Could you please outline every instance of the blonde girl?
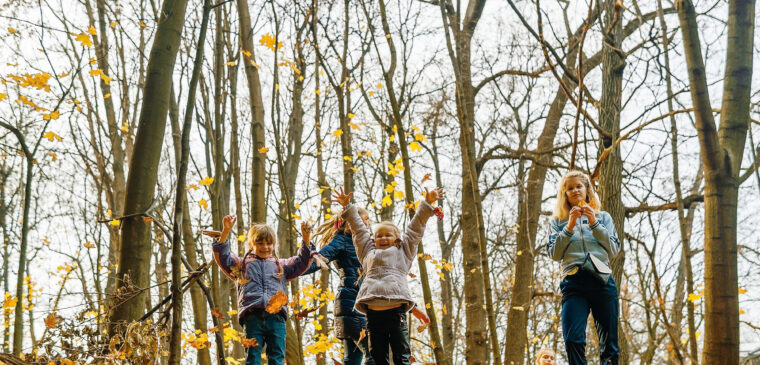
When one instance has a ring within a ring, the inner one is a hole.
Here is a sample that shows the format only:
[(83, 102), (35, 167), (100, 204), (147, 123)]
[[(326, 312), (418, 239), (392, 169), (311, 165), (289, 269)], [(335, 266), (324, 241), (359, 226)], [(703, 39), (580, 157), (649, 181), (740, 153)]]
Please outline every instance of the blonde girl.
[(271, 226), (261, 223), (254, 224), (249, 230), (247, 236), (247, 245), (249, 250), (242, 259), (231, 253), (228, 238), (236, 219), (235, 215), (229, 215), (223, 218), (223, 231), (204, 231), (204, 234), (215, 238), (212, 246), (215, 260), (225, 275), (236, 282), (238, 305), (238, 320), (245, 330), (246, 338), (255, 339), (258, 346), (248, 346), (245, 365), (260, 365), (262, 349), (265, 345), (269, 365), (282, 364), (284, 360), (286, 328), (285, 323), (287, 316), (286, 301), (278, 301), (277, 299), (286, 298), (287, 290), (286, 282), (296, 278), (308, 268), (314, 255), (308, 246), (312, 227), (305, 221), (301, 226), (303, 239), (297, 255), (287, 259), (278, 259), (277, 254), (277, 241), (275, 233)]
[(562, 299), (561, 315), (564, 341), (570, 365), (586, 364), (585, 345), (586, 323), (590, 311), (595, 321), (600, 349), (600, 363), (604, 365), (617, 364), (619, 355), (617, 327), (618, 323), (618, 290), (615, 282), (609, 273), (610, 260), (618, 254), (620, 247), (612, 217), (606, 212), (601, 210), (600, 202), (588, 176), (581, 171), (570, 171), (561, 178), (554, 215), (550, 223), (550, 233), (546, 251), (552, 259), (561, 262), (563, 279), (560, 284)]

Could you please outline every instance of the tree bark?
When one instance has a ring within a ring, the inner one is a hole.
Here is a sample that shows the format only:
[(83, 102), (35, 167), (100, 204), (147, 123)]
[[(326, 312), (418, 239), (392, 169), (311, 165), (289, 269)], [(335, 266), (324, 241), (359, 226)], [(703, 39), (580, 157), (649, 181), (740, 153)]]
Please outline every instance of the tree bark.
[(739, 175), (747, 132), (750, 104), (751, 79), (753, 67), (754, 1), (729, 1), (727, 46), (724, 79), (720, 130), (716, 129), (710, 101), (694, 6), (689, 0), (677, 0), (676, 5), (682, 34), (692, 100), (695, 110), (695, 122), (700, 144), (701, 159), (705, 174), (705, 292), (705, 336), (702, 360), (704, 364), (739, 362), (739, 327), (737, 249), (737, 238), (736, 234)]
[(135, 143), (134, 155), (131, 160), (124, 204), (124, 214), (131, 216), (121, 220), (120, 256), (116, 287), (120, 294), (131, 291), (130, 286), (135, 285), (137, 289), (133, 296), (121, 300), (117, 297), (110, 315), (110, 334), (115, 334), (119, 327), (125, 323), (139, 318), (145, 310), (146, 290), (150, 282), (150, 223), (146, 222), (141, 215), (146, 213), (153, 203), (159, 161), (165, 127), (173, 71), (184, 22), (187, 0), (166, 0), (163, 5), (159, 22), (149, 59), (144, 94)]

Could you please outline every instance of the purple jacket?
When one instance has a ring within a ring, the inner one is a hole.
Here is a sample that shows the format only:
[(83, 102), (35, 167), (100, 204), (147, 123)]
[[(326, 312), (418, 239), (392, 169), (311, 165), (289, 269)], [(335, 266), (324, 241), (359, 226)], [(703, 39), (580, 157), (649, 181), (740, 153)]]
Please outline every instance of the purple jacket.
[[(242, 323), (242, 317), (248, 310), (258, 308), (265, 309), (271, 297), (281, 290), (284, 294), (288, 294), (286, 282), (296, 278), (308, 268), (316, 252), (312, 252), (306, 244), (302, 243), (296, 256), (286, 259), (275, 260), (274, 258), (263, 259), (251, 253), (242, 259), (231, 253), (228, 240), (224, 242), (214, 242), (212, 246), (215, 260), (220, 268), (228, 277), (236, 282), (238, 305), (238, 320)], [(279, 312), (287, 317), (287, 307), (283, 306)], [(278, 279), (279, 266), (283, 268), (283, 275)]]

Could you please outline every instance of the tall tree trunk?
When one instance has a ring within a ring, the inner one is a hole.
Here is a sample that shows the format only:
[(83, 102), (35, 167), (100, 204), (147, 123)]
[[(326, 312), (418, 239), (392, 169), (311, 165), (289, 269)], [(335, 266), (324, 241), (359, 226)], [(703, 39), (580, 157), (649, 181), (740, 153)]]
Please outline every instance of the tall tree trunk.
[[(147, 75), (142, 105), (135, 143), (134, 155), (131, 160), (124, 204), (124, 217), (121, 222), (120, 256), (116, 288), (121, 290), (130, 291), (130, 286), (135, 285), (139, 290), (147, 289), (150, 283), (150, 223), (145, 221), (142, 216), (151, 206), (154, 200), (154, 194), (166, 120), (173, 71), (184, 22), (187, 0), (166, 0), (163, 5), (148, 63)], [(145, 310), (144, 304), (147, 293), (143, 291), (128, 299), (117, 297), (110, 315), (110, 334), (115, 334), (118, 328), (126, 322), (140, 318)]]
[(253, 139), (252, 177), (251, 204), (251, 222), (264, 222), (266, 218), (266, 201), (265, 197), (266, 179), (265, 165), (266, 161), (266, 155), (258, 151), (265, 146), (264, 111), (261, 86), (258, 70), (258, 66), (255, 61), (255, 56), (253, 44), (253, 34), (247, 0), (237, 0), (237, 8), (239, 17), (240, 37), (240, 44), (243, 51), (242, 61), (244, 62), (251, 109), (251, 131)]
[(723, 363), (734, 364), (739, 362), (739, 327), (737, 249), (737, 240), (736, 236), (739, 175), (747, 132), (747, 120), (749, 116), (751, 83), (753, 66), (754, 0), (729, 2), (727, 46), (724, 79), (720, 130), (716, 128), (709, 95), (694, 6), (689, 0), (678, 0), (676, 4), (681, 28), (692, 99), (695, 110), (695, 122), (700, 144), (701, 158), (705, 173), (705, 339), (702, 360), (704, 364)]
[[(602, 137), (599, 149), (599, 153), (613, 144), (620, 135), (620, 121), (623, 73), (626, 65), (625, 54), (621, 49), (623, 37), (622, 30), (622, 11), (615, 0), (605, 0), (602, 6), (603, 15), (602, 26), (604, 30), (602, 56), (602, 95), (600, 101), (600, 127), (608, 133), (610, 137)], [(621, 246), (620, 251), (616, 257), (610, 261), (614, 279), (618, 286), (622, 285), (622, 277), (625, 260), (624, 228), (625, 218), (625, 208), (622, 202), (622, 160), (619, 148), (613, 148), (610, 154), (603, 163), (600, 169), (599, 197), (602, 209), (610, 214), (614, 222)], [(626, 337), (622, 335), (623, 331), (622, 321), (618, 320), (619, 345), (620, 353), (619, 360), (621, 364), (628, 364), (629, 358), (629, 352)]]

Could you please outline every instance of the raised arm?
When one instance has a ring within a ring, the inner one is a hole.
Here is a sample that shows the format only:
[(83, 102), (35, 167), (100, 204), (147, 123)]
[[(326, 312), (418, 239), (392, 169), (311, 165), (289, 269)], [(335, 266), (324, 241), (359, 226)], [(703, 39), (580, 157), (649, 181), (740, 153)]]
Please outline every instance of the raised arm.
[(232, 271), (232, 267), (240, 265), (242, 263), (242, 259), (231, 253), (228, 240), (223, 241), (215, 240), (212, 245), (212, 249), (214, 258), (219, 267), (224, 273), (228, 277), (233, 280), (236, 280), (231, 273)]
[(402, 248), (405, 254), (409, 259), (413, 259), (417, 252), (417, 246), (424, 234), (426, 221), (434, 214), (433, 204), (444, 199), (445, 195), (445, 191), (441, 187), (437, 187), (432, 190), (425, 189), (425, 199), (420, 202), (418, 209), (405, 231), (402, 235), (401, 239), (402, 243)]
[[(327, 245), (317, 252), (325, 259), (328, 264), (337, 258), (337, 257), (342, 250), (341, 247), (342, 246), (337, 234)], [(301, 275), (306, 275), (311, 274), (320, 270), (320, 267), (317, 262), (312, 262), (311, 266)], [(312, 251), (315, 251), (315, 247), (312, 245), (311, 247)]]
[(617, 235), (615, 226), (611, 216), (606, 212), (602, 212), (600, 215), (600, 219), (598, 220), (590, 226), (593, 235), (601, 246), (608, 252), (610, 259), (614, 258), (620, 252), (620, 243)]
[(356, 206), (352, 204), (348, 204), (344, 209), (341, 217), (346, 221), (351, 232), (353, 242), (359, 261), (362, 262), (368, 253), (375, 249), (375, 246), (365, 224), (359, 215)]
[(312, 252), (306, 242), (302, 241), (302, 242), (297, 255), (287, 259), (280, 260), (280, 264), (282, 265), (286, 281), (289, 281), (299, 276), (304, 273), (311, 263), (311, 256), (317, 254), (316, 252)]

